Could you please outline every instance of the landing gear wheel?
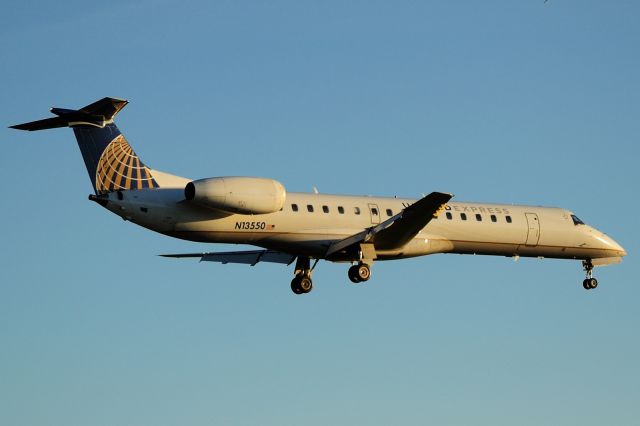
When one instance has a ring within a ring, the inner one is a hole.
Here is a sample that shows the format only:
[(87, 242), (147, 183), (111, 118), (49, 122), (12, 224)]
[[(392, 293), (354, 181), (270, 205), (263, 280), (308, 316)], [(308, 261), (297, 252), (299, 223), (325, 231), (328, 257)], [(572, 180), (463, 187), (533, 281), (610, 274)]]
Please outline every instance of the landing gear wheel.
[(301, 289), (302, 293), (309, 293), (312, 289), (313, 288), (312, 281), (309, 277), (305, 276), (304, 276), (299, 279), (299, 288)]
[(583, 282), (583, 287), (585, 290), (589, 290), (590, 288), (590, 286), (589, 279), (584, 279)]
[(369, 265), (363, 263), (363, 264), (358, 265), (357, 270), (357, 275), (358, 279), (362, 282), (369, 280), (371, 273)]
[(597, 279), (593, 278), (591, 278), (587, 281), (589, 281), (589, 289), (593, 289), (597, 288), (598, 284), (598, 283)]
[(358, 265), (354, 265), (349, 268), (348, 272), (348, 276), (351, 281), (355, 284), (359, 283), (361, 281), (358, 275)]
[(300, 285), (300, 279), (299, 277), (295, 277), (291, 282), (291, 290), (296, 294), (301, 294), (304, 292), (303, 291)]
[(296, 262), (294, 273), (294, 277), (291, 283), (291, 289), (296, 294), (302, 294), (309, 293), (313, 287), (311, 276), (313, 271), (319, 260), (317, 258), (311, 267), (310, 258), (305, 256), (298, 256)]
[(353, 283), (357, 283), (364, 282), (370, 279), (371, 275), (370, 265), (363, 263), (359, 263), (361, 264), (351, 266), (348, 271), (348, 277)]
[(312, 290), (313, 286), (311, 278), (307, 276), (303, 275), (301, 276), (296, 276), (291, 282), (291, 290), (296, 294), (303, 294), (308, 293)]

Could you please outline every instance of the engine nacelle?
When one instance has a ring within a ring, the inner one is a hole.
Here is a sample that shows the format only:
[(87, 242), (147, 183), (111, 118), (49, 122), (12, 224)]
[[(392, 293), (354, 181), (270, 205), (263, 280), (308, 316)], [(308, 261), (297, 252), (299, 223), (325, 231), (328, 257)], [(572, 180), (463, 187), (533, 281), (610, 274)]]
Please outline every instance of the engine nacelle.
[(284, 205), (286, 198), (286, 190), (281, 183), (273, 179), (249, 177), (215, 177), (189, 182), (185, 188), (185, 198), (201, 206), (212, 208), (232, 213), (249, 214), (265, 214), (279, 211)]

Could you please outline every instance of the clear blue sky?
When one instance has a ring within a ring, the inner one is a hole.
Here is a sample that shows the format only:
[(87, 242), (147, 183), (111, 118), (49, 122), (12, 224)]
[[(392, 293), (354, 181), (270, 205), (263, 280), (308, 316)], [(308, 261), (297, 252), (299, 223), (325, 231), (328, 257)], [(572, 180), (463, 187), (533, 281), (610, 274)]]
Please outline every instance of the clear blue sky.
[[(640, 122), (640, 4), (635, 1), (339, 1), (335, 2), (5, 1), (0, 16), (0, 142), (0, 217), (3, 227), (0, 255), (0, 425), (351, 425), (428, 424), (451, 425), (640, 425), (640, 370), (637, 195)], [(630, 253), (621, 265), (598, 269), (599, 289), (585, 293), (579, 262), (442, 255), (374, 265), (372, 281), (356, 287), (347, 280), (345, 265), (322, 263), (316, 268), (314, 293), (300, 298), (290, 292), (291, 269), (277, 264), (248, 267), (169, 260), (155, 256), (159, 253), (239, 248), (235, 246), (206, 246), (157, 235), (124, 221), (85, 199), (92, 189), (71, 130), (20, 133), (5, 126), (48, 116), (49, 106), (77, 108), (107, 95), (131, 100), (117, 122), (141, 158), (152, 167), (192, 178), (226, 175), (254, 175), (278, 178), (289, 190), (411, 196), (438, 190), (455, 193), (458, 200), (562, 206), (614, 237)]]

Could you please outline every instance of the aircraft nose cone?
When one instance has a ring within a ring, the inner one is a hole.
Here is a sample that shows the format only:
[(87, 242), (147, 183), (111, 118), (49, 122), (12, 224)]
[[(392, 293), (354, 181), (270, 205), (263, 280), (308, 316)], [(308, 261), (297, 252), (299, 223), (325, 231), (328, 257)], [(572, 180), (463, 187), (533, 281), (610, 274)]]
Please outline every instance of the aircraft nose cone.
[(627, 254), (624, 248), (617, 242), (607, 235), (601, 234), (595, 238), (600, 241), (605, 246), (607, 250), (611, 250), (615, 252), (617, 256), (623, 257)]
[(614, 250), (618, 251), (618, 255), (622, 257), (626, 256), (627, 254), (626, 250), (618, 243), (616, 241), (609, 237), (607, 237), (610, 241)]
[(623, 257), (627, 255), (627, 252), (626, 251), (622, 246), (618, 245), (618, 246), (620, 250), (620, 256)]

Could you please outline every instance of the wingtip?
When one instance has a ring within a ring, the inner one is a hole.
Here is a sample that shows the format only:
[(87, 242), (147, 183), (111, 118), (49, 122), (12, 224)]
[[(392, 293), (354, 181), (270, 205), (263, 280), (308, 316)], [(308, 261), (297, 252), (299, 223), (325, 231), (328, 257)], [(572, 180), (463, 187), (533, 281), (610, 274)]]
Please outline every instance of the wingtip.
[(443, 197), (453, 198), (454, 196), (454, 194), (446, 192), (436, 191), (432, 193), (432, 194)]

